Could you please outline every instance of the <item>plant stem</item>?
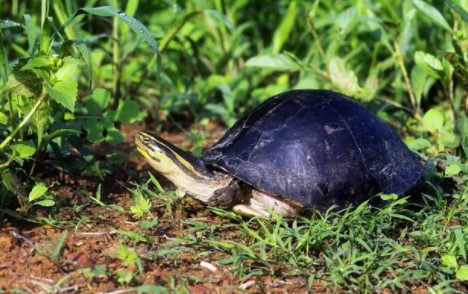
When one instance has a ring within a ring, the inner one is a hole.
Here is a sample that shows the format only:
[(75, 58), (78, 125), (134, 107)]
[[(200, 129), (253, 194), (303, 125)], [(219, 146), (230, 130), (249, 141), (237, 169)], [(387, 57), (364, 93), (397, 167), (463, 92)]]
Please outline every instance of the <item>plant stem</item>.
[(11, 164), (12, 160), (11, 159), (1, 164), (0, 165), (0, 170), (2, 170), (2, 169), (7, 167)]
[(120, 49), (121, 43), (120, 45), (119, 30), (119, 19), (116, 17), (114, 17), (113, 22), (113, 58), (114, 70), (113, 89), (114, 101), (114, 105), (117, 105), (121, 95), (120, 91), (121, 77), (121, 53)]
[(397, 38), (393, 38), (394, 46), (394, 50), (393, 54), (395, 55), (396, 59), (402, 73), (403, 78), (407, 86), (411, 104), (412, 106), (413, 116), (416, 118), (420, 117), (419, 116), (419, 106), (414, 94), (414, 91), (409, 78), (406, 68), (404, 64), (403, 56), (399, 48), (399, 45), (396, 39)]
[(449, 98), (450, 102), (450, 111), (451, 109), (450, 117), (452, 121), (455, 121), (456, 115), (454, 97), (454, 90), (453, 79), (450, 79), (449, 84), (447, 88)]
[(322, 46), (318, 35), (315, 29), (313, 22), (309, 17), (307, 22), (309, 26), (311, 33), (316, 43), (317, 48), (320, 55), (321, 56), (327, 70), (328, 70), (328, 61)]
[(40, 96), (33, 108), (31, 110), (24, 118), (21, 122), (13, 131), (0, 145), (0, 151), (4, 149), (7, 145), (15, 136), (19, 130), (27, 124), (32, 116), (47, 96), (48, 94), (47, 92), (43, 92)]

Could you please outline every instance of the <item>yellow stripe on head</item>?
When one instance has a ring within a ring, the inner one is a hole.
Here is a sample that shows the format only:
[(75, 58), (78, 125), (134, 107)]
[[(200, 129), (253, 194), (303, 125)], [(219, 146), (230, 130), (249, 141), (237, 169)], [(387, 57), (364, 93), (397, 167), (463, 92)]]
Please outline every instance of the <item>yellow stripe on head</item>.
[(205, 176), (195, 168), (193, 164), (189, 162), (190, 155), (186, 154), (175, 146), (159, 137), (155, 137), (143, 132), (138, 132), (135, 140), (138, 149), (155, 169), (164, 172), (164, 169), (168, 169), (170, 164), (168, 160), (176, 164), (177, 166), (182, 167), (199, 177), (204, 178)]

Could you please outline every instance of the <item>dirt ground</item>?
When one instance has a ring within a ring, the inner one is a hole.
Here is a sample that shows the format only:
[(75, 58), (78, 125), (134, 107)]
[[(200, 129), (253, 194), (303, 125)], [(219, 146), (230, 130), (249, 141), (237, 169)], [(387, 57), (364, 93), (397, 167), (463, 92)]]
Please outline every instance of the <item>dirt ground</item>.
[[(100, 182), (97, 178), (84, 178), (45, 172), (42, 178), (51, 183), (58, 180), (61, 185), (56, 185), (51, 189), (60, 203), (60, 211), (53, 217), (61, 221), (53, 226), (24, 221), (18, 222), (8, 219), (0, 223), (0, 289), (8, 293), (15, 289), (20, 289), (26, 293), (130, 293), (129, 288), (140, 285), (157, 285), (167, 287), (174, 284), (178, 285), (183, 278), (187, 283), (187, 288), (189, 293), (307, 293), (307, 278), (293, 276), (285, 277), (280, 274), (273, 276), (239, 276), (232, 272), (231, 267), (217, 262), (232, 256), (210, 248), (206, 249), (210, 254), (201, 254), (195, 251), (185, 250), (177, 251), (178, 246), (172, 244), (176, 238), (194, 234), (186, 220), (202, 222), (208, 225), (220, 224), (219, 229), (216, 233), (216, 240), (234, 240), (238, 242), (246, 242), (240, 238), (240, 231), (229, 227), (230, 221), (216, 216), (194, 200), (188, 198), (181, 201), (171, 215), (164, 206), (153, 206), (151, 212), (158, 217), (158, 225), (147, 230), (143, 229), (141, 223), (143, 219), (134, 218), (128, 211), (135, 199), (124, 186), (131, 181), (142, 183), (147, 180), (150, 168), (140, 156), (115, 169), (103, 184), (103, 202), (109, 205), (100, 206), (92, 202), (83, 193), (84, 184), (90, 191), (94, 191)], [(122, 270), (135, 273), (136, 278), (128, 284), (118, 282), (115, 276), (108, 274), (99, 274), (89, 277), (79, 271), (84, 268), (93, 268), (104, 265), (111, 272)], [(137, 253), (141, 260), (141, 273), (135, 264), (127, 265), (117, 257), (118, 251), (122, 244)], [(186, 133), (162, 133), (163, 137), (180, 146), (189, 144)], [(223, 128), (209, 125), (206, 131), (211, 134), (207, 141), (208, 147), (224, 133)], [(127, 142), (121, 147), (128, 151), (133, 150), (134, 125), (127, 128)], [(148, 240), (140, 243), (126, 236), (126, 232), (142, 233)], [(54, 252), (64, 230), (67, 234), (63, 246)], [(35, 212), (36, 216), (49, 217), (50, 210), (40, 209)], [(315, 283), (313, 289), (321, 293), (333, 292)], [(163, 250), (174, 249), (172, 254), (160, 254)], [(125, 211), (116, 210), (111, 204), (123, 207)], [(93, 153), (108, 152), (98, 148)], [(164, 185), (170, 190), (171, 185), (163, 181)]]

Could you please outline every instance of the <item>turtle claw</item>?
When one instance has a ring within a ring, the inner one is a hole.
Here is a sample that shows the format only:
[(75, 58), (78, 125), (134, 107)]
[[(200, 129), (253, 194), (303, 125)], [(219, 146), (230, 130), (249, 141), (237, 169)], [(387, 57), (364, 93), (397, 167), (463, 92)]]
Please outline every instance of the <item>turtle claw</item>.
[(233, 180), (227, 187), (216, 190), (213, 194), (207, 201), (207, 205), (210, 206), (226, 209), (232, 208), (235, 205), (242, 203), (244, 200), (244, 191), (240, 186), (238, 180)]

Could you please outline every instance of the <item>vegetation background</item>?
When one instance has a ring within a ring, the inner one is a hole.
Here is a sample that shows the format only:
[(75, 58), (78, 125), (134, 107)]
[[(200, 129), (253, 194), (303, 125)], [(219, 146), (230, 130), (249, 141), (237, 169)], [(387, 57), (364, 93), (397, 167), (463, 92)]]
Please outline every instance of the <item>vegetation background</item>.
[[(466, 293), (468, 277), (467, 171), (468, 138), (467, 101), (468, 79), (468, 0), (401, 0), (297, 1), (197, 0), (188, 1), (112, 0), (58, 0), (26, 1), (0, 1), (0, 211), (0, 257), (0, 289), (19, 293), (110, 292), (119, 289), (149, 293), (179, 293), (296, 291), (372, 293), (410, 292), (423, 293)], [(215, 209), (192, 208), (198, 205), (147, 173), (131, 142), (136, 128), (165, 133), (173, 141), (182, 136), (187, 150), (197, 154), (244, 114), (269, 97), (290, 89), (327, 88), (352, 96), (391, 124), (422, 159), (427, 160), (425, 179), (432, 189), (423, 195), (421, 204), (409, 206), (407, 196), (380, 195), (390, 203), (381, 210), (364, 205), (339, 213), (328, 211), (286, 222), (276, 215), (273, 220), (243, 219), (231, 213)], [(29, 261), (19, 263), (18, 256), (30, 255)], [(106, 235), (105, 241), (93, 240)]]

